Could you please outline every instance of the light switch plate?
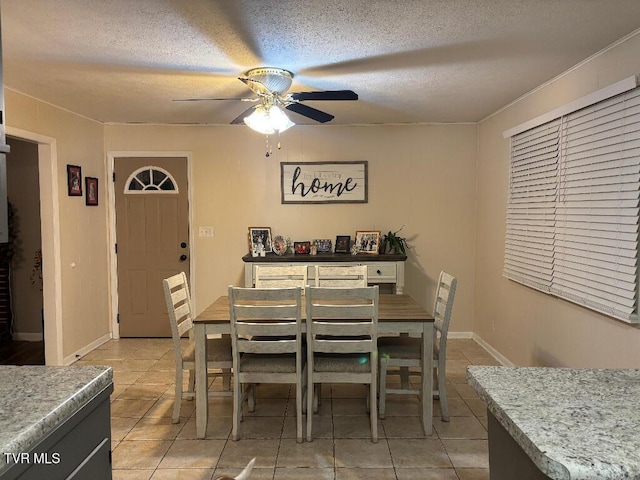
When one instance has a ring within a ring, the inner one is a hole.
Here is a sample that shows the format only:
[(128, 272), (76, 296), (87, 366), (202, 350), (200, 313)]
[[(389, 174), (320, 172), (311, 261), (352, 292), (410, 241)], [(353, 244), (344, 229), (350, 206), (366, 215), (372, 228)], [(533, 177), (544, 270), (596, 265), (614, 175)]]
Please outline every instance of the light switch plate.
[(213, 238), (214, 236), (214, 227), (201, 227), (203, 226), (199, 227), (199, 237), (202, 238)]

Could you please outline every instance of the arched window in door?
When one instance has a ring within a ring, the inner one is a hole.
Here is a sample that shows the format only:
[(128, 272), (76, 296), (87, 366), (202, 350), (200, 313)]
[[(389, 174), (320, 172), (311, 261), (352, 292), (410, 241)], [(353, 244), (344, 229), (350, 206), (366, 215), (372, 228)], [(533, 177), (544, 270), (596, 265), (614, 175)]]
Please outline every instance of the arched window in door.
[(162, 168), (155, 166), (144, 166), (132, 173), (125, 183), (125, 194), (156, 193), (179, 193), (177, 183), (170, 173)]

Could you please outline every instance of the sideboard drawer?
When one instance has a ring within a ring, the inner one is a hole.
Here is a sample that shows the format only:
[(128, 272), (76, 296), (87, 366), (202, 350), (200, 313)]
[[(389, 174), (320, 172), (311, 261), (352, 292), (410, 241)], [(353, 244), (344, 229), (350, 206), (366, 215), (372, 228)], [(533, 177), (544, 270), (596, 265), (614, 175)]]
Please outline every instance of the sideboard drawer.
[(396, 283), (396, 274), (397, 272), (395, 263), (384, 263), (371, 263), (367, 264), (367, 271), (368, 281), (371, 283)]

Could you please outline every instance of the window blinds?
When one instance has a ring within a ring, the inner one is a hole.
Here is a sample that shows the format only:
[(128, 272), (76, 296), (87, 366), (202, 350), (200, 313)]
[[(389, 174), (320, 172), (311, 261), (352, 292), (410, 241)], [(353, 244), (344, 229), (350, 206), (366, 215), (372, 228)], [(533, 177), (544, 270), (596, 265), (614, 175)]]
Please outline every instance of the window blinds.
[(507, 224), (504, 273), (507, 277), (542, 291), (550, 293), (553, 277), (554, 236), (560, 138), (560, 119), (522, 133), (512, 139), (509, 198), (507, 213)]
[(582, 109), (512, 137), (509, 197), (508, 201), (504, 275), (516, 281), (628, 322), (638, 322), (638, 233), (640, 201), (640, 89), (636, 89)]

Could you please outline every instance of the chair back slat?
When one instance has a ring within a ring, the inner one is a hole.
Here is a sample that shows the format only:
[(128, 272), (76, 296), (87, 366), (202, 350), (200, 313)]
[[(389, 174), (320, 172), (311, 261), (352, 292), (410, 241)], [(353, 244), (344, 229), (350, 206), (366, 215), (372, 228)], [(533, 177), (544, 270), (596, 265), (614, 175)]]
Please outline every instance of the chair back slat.
[[(177, 305), (186, 301), (188, 297), (188, 293), (187, 289), (183, 288), (179, 288), (178, 290), (174, 290), (171, 294), (171, 298), (174, 305)], [(179, 285), (174, 285), (175, 286), (171, 287), (172, 290)]]
[[(239, 336), (247, 337), (249, 336), (272, 337), (280, 337), (288, 335), (295, 335), (295, 316), (292, 320), (285, 322), (262, 322), (256, 323), (252, 322), (240, 321), (236, 321), (236, 330)], [(292, 328), (292, 322), (294, 325)]]
[(177, 322), (182, 323), (186, 320), (191, 320), (191, 310), (189, 302), (185, 302), (179, 305), (174, 303), (174, 311), (175, 317)]
[(315, 287), (366, 287), (368, 282), (366, 265), (315, 265)]
[(259, 265), (255, 267), (255, 288), (276, 288), (299, 287), (304, 289), (307, 284), (308, 269), (306, 265)]
[(366, 321), (354, 323), (349, 323), (345, 321), (335, 322), (314, 321), (313, 326), (313, 331), (318, 335), (329, 335), (354, 336), (373, 335), (375, 328), (372, 322)]
[(352, 353), (370, 353), (377, 348), (371, 338), (366, 339), (352, 340), (338, 339), (340, 340), (333, 339), (315, 338), (312, 351), (322, 353), (341, 353), (345, 354)]
[(341, 304), (353, 304), (360, 300), (369, 304), (372, 302), (374, 296), (372, 288), (370, 291), (367, 287), (311, 287), (314, 292), (315, 305), (331, 305), (340, 304), (339, 300), (346, 300)]
[(346, 305), (314, 304), (314, 318), (319, 319), (325, 318), (326, 319), (332, 319), (367, 318), (371, 316), (371, 305), (361, 304)]
[(295, 320), (297, 316), (297, 305), (293, 305), (275, 304), (271, 305), (267, 304), (257, 305), (249, 305), (237, 303), (235, 305), (236, 318), (239, 320), (246, 319), (261, 319), (265, 320), (272, 319), (291, 319)]
[(296, 353), (297, 349), (296, 340), (266, 340), (254, 341), (240, 337), (237, 342), (237, 350), (242, 353), (273, 354), (292, 353)]

